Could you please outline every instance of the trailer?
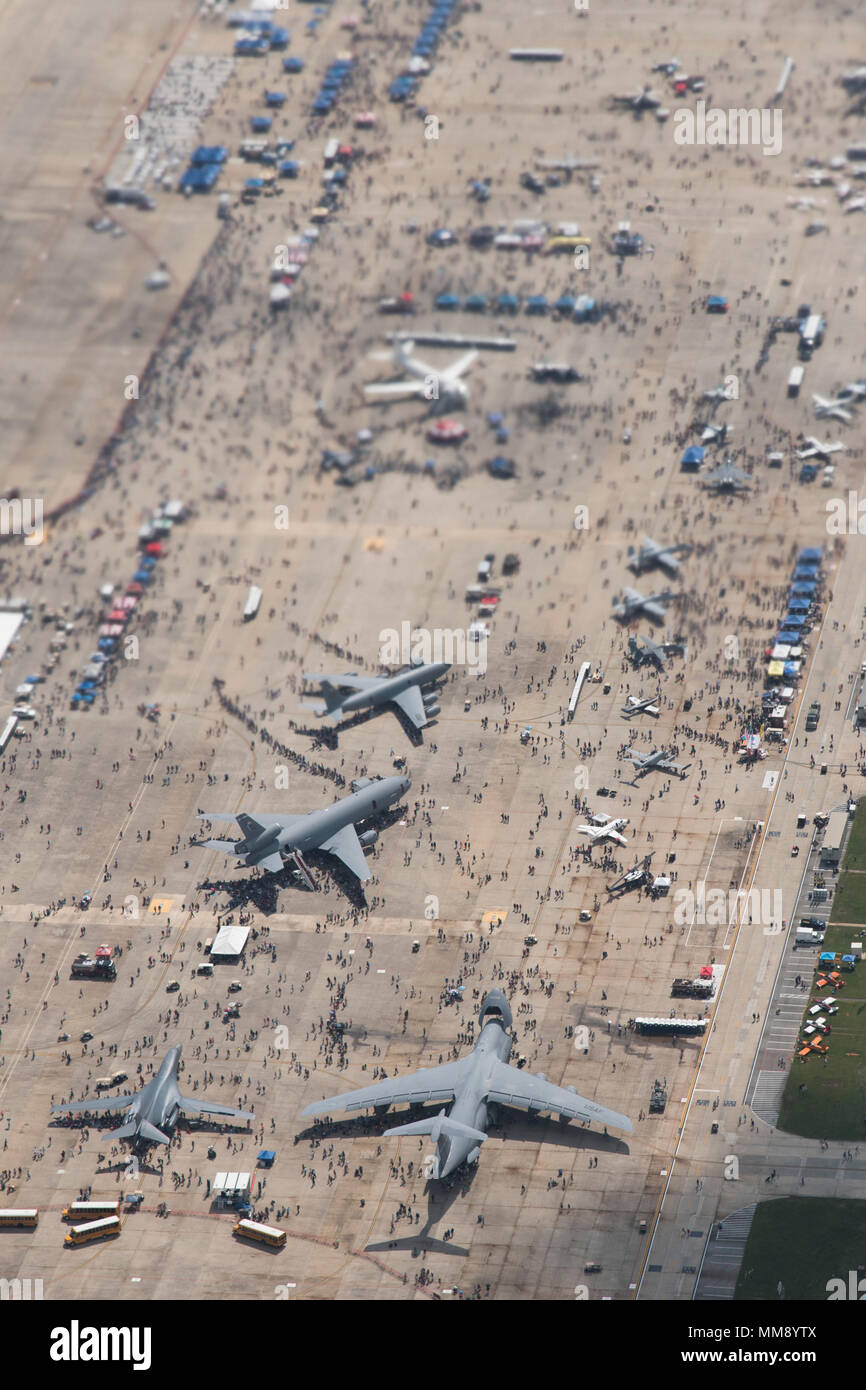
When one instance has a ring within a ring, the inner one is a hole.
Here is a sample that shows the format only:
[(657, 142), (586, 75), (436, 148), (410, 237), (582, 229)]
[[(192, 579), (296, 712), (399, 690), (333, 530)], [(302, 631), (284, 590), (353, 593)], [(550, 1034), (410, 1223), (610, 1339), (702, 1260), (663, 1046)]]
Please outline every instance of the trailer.
[(702, 1035), (705, 1031), (708, 1022), (707, 1018), (694, 1019), (660, 1018), (639, 1017), (632, 1020), (632, 1026), (635, 1032), (645, 1036), (673, 1036), (692, 1037)]
[(823, 842), (820, 851), (820, 861), (822, 865), (835, 865), (840, 861), (848, 820), (848, 815), (846, 811), (833, 811), (829, 818)]

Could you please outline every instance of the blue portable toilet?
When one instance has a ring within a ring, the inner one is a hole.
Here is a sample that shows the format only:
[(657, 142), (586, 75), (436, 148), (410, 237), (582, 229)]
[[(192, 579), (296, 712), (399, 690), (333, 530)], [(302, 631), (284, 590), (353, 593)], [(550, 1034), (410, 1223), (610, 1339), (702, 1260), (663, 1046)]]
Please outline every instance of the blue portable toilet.
[(283, 106), (286, 100), (286, 94), (275, 91), (267, 91), (265, 94), (266, 105), (274, 108), (279, 108)]

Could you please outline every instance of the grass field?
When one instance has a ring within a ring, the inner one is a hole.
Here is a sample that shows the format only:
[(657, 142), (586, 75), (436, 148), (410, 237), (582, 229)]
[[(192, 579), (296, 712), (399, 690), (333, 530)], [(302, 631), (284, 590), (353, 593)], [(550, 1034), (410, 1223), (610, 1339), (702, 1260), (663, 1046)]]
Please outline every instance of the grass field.
[(789, 1197), (759, 1203), (745, 1249), (734, 1297), (738, 1301), (780, 1301), (777, 1284), (783, 1284), (784, 1300), (824, 1301), (828, 1299), (827, 1282), (832, 1279), (848, 1280), (848, 1272), (866, 1266), (866, 1201), (801, 1197)]
[[(805, 1137), (849, 1141), (866, 1137), (866, 962), (861, 962), (853, 973), (844, 975), (845, 989), (835, 991), (840, 1009), (833, 1017), (827, 1059), (812, 1055), (804, 1062), (794, 1059), (781, 1102), (778, 1128)], [(860, 802), (852, 825), (823, 949), (846, 954), (864, 928), (850, 924), (866, 923), (866, 801)], [(810, 990), (806, 1008), (817, 998), (826, 996), (827, 992)]]

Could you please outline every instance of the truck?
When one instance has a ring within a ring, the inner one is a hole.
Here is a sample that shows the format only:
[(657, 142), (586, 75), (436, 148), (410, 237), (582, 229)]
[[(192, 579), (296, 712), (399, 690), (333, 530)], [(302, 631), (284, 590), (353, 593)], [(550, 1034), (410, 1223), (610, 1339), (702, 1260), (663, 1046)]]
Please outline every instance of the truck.
[(811, 732), (816, 730), (819, 722), (821, 711), (821, 707), (819, 702), (813, 702), (808, 708), (805, 727), (807, 732)]
[(713, 980), (678, 978), (672, 982), (671, 993), (673, 997), (711, 998), (713, 990)]
[(792, 367), (787, 380), (787, 397), (794, 398), (798, 397), (801, 385), (803, 381), (805, 368), (801, 365), (796, 365)]
[(855, 714), (855, 723), (858, 727), (866, 723), (866, 675), (864, 675), (860, 685)]
[(97, 954), (93, 958), (81, 953), (73, 962), (71, 968), (71, 979), (87, 979), (105, 981), (112, 981), (116, 979), (116, 969), (110, 955), (107, 957)]
[(816, 931), (810, 928), (800, 926), (796, 929), (794, 947), (820, 945), (823, 940), (823, 934)]
[(799, 328), (799, 356), (808, 360), (814, 350), (822, 344), (826, 325), (824, 317), (816, 314), (811, 314), (801, 321)]

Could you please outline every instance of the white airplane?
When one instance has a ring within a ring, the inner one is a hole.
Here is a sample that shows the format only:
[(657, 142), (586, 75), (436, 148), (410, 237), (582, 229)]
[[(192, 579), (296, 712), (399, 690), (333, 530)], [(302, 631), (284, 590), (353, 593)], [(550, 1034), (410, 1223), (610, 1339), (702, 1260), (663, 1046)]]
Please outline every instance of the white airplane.
[(832, 443), (824, 443), (811, 436), (806, 436), (806, 443), (809, 447), (805, 449), (798, 450), (796, 456), (801, 460), (816, 457), (824, 459), (837, 452), (844, 451), (846, 447), (840, 440)]
[(438, 369), (411, 356), (414, 345), (412, 341), (397, 341), (393, 350), (394, 361), (412, 380), (367, 385), (364, 389), (365, 395), (375, 403), (411, 396), (419, 396), (429, 402), (433, 414), (448, 413), (466, 406), (469, 395), (468, 385), (460, 379), (478, 357), (478, 350), (473, 348), (459, 357), (446, 368)]
[(626, 704), (621, 711), (624, 717), (629, 718), (639, 713), (645, 712), (653, 716), (658, 717), (661, 708), (653, 702), (656, 697), (639, 698), (629, 694)]
[(655, 622), (664, 622), (666, 615), (665, 604), (676, 596), (669, 590), (648, 596), (644, 596), (634, 589), (626, 587), (623, 592), (622, 598), (614, 601), (614, 612), (616, 616), (626, 622), (642, 613)]
[(702, 399), (717, 402), (734, 399), (735, 397), (724, 384), (720, 386), (706, 390), (702, 394)]
[(846, 215), (852, 213), (866, 210), (866, 198), (861, 196), (849, 201), (845, 206), (844, 211)]
[(701, 437), (702, 442), (709, 442), (722, 443), (726, 441), (729, 435), (733, 433), (733, 426), (726, 424), (718, 424), (708, 423), (703, 426)]
[(584, 825), (577, 827), (577, 833), (588, 835), (594, 843), (608, 839), (612, 839), (623, 846), (627, 846), (628, 841), (620, 832), (629, 823), (628, 818), (621, 818), (613, 819), (601, 812), (589, 817), (592, 824)]
[(850, 403), (856, 403), (856, 400), (863, 399), (866, 395), (866, 380), (860, 380), (860, 381), (849, 383), (840, 389), (839, 395), (840, 399), (847, 400), (854, 398)]
[(817, 419), (834, 418), (846, 423), (851, 423), (853, 418), (850, 412), (846, 407), (853, 403), (848, 399), (828, 399), (813, 393), (814, 412)]
[(673, 576), (679, 569), (678, 554), (689, 555), (693, 548), (690, 544), (662, 545), (645, 536), (637, 552), (632, 546), (628, 548), (629, 561), (628, 566), (636, 576), (657, 565)]

